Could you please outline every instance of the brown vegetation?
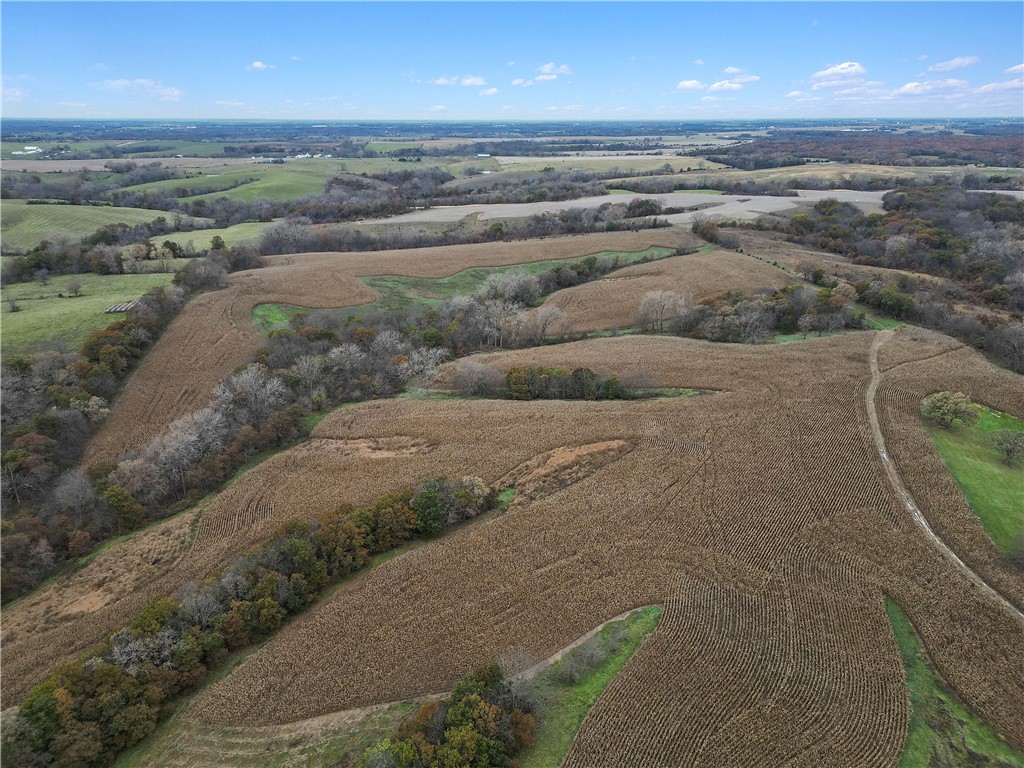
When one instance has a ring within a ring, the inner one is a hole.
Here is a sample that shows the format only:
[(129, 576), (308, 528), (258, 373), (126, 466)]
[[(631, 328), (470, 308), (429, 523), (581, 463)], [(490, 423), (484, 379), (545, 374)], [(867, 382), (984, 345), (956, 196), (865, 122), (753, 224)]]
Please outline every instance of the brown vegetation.
[(666, 290), (691, 297), (695, 301), (729, 291), (750, 293), (759, 288), (779, 288), (798, 282), (781, 270), (743, 254), (720, 250), (707, 253), (689, 254), (624, 268), (603, 279), (561, 290), (551, 295), (542, 306), (556, 307), (566, 314), (573, 330), (583, 332), (635, 326), (643, 297), (651, 291)]
[[(156, 598), (221, 566), (289, 518), (310, 519), (343, 503), (363, 504), (393, 487), (448, 472), (473, 472), (492, 482), (519, 468), (548, 465), (569, 447), (621, 441), (636, 448), (568, 487), (519, 504), (376, 567), (288, 626), (223, 681), (199, 696), (187, 714), (194, 722), (260, 727), (451, 688), (464, 671), (514, 646), (544, 658), (611, 616), (651, 602), (667, 606), (662, 625), (584, 721), (567, 765), (623, 765), (643, 756), (654, 764), (708, 759), (717, 765), (745, 764), (768, 755), (778, 762), (890, 765), (901, 748), (907, 715), (903, 671), (883, 610), (882, 594), (893, 596), (909, 614), (943, 675), (969, 704), (1014, 743), (1024, 745), (1020, 621), (971, 585), (905, 514), (889, 487), (866, 426), (869, 332), (775, 347), (726, 346), (671, 338), (606, 339), (478, 357), (501, 370), (524, 364), (584, 366), (620, 374), (649, 368), (663, 385), (721, 391), (701, 397), (609, 402), (377, 401), (339, 411), (321, 424), (314, 437), (326, 441), (377, 441), (378, 447), (422, 439), (432, 450), (395, 457), (364, 456), (358, 451), (287, 451), (248, 473), (201, 511), (197, 535), (187, 554), (90, 615), (60, 624), (54, 613), (71, 595), (65, 582), (5, 612), (4, 695), (19, 696), (57, 662), (83, 649)], [(1010, 413), (1024, 413), (1021, 378), (992, 367), (970, 349), (953, 349), (945, 337), (901, 329), (882, 350), (880, 412), (889, 445), (899, 445), (916, 416), (918, 390), (956, 389)], [(941, 489), (931, 503), (925, 486), (943, 473), (911, 462), (935, 449), (917, 445), (893, 451), (933, 525), (965, 561), (1017, 606), (1024, 604), (1024, 583), (989, 558), (979, 525), (940, 506), (955, 490)], [(168, 526), (189, 527), (179, 517), (100, 557), (90, 567), (116, 568), (123, 552)], [(720, 691), (710, 712), (706, 690)]]
[[(652, 367), (664, 382), (732, 390), (708, 397), (589, 406), (586, 426), (575, 422), (574, 403), (562, 403), (559, 416), (545, 412), (542, 429), (569, 444), (599, 425), (638, 448), (577, 485), (461, 531), (381, 566), (302, 618), (196, 701), (190, 716), (205, 722), (282, 722), (314, 714), (446, 688), (468, 667), (514, 645), (543, 657), (611, 614), (647, 602), (666, 602), (665, 627), (630, 664), (581, 729), (569, 765), (622, 765), (646, 755), (652, 764), (685, 762), (711, 755), (715, 764), (743, 764), (767, 754), (806, 766), (837, 758), (845, 764), (889, 765), (899, 752), (907, 721), (902, 669), (883, 611), (883, 592), (904, 604), (943, 674), (972, 705), (1015, 743), (1022, 743), (1020, 673), (1009, 660), (1024, 649), (1018, 620), (980, 594), (905, 516), (888, 488), (877, 454), (863, 430), (868, 333), (783, 348), (752, 349), (656, 339), (615, 339), (493, 356), (502, 369), (530, 360), (598, 366), (615, 358)], [(1018, 380), (973, 356), (976, 386), (1006, 410), (1024, 412)], [(514, 433), (540, 428), (526, 414), (549, 403), (501, 404), (504, 409), (525, 409)], [(310, 649), (323, 648), (329, 635), (333, 652), (309, 663)], [(708, 716), (706, 690), (722, 691)], [(269, 703), (257, 712), (239, 704), (253, 699)]]
[(507, 265), (547, 260), (578, 258), (603, 251), (642, 251), (654, 245), (677, 246), (683, 233), (670, 229), (621, 232), (522, 242), (505, 242), (380, 252), (303, 254), (269, 257), (267, 268), (239, 272), (229, 276), (227, 289), (200, 295), (187, 305), (134, 373), (98, 436), (87, 449), (87, 461), (114, 457), (128, 450), (141, 450), (174, 419), (208, 404), (214, 387), (238, 365), (251, 359), (261, 344), (261, 335), (251, 319), (252, 308), (262, 303), (283, 303), (314, 308), (349, 306), (374, 301), (375, 293), (357, 280), (357, 276), (388, 275), (435, 278), (444, 277), (471, 267)]

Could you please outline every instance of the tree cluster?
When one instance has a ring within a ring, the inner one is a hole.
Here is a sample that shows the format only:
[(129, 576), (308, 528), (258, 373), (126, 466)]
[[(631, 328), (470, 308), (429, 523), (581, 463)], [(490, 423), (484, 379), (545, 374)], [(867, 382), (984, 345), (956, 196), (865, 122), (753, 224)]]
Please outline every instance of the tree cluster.
[(1018, 135), (955, 135), (951, 133), (898, 133), (888, 130), (862, 131), (786, 130), (756, 141), (721, 148), (712, 160), (743, 168), (762, 168), (801, 164), (809, 159), (897, 166), (938, 166), (975, 164), (1020, 167), (1024, 164), (1024, 148)]
[[(294, 522), (285, 524), (274, 538), (200, 584), (186, 584), (176, 595), (151, 603), (128, 626), (111, 634), (100, 648), (61, 668), (33, 690), (4, 727), (4, 760), (19, 766), (70, 766), (89, 768), (113, 764), (119, 753), (142, 740), (173, 712), (175, 695), (196, 689), (229, 652), (269, 637), (288, 619), (315, 601), (327, 586), (367, 565), (372, 554), (383, 553), (417, 536), (429, 536), (494, 508), (498, 494), (477, 477), (455, 479), (438, 478), (411, 491), (395, 491), (365, 508), (335, 510), (312, 524)], [(477, 710), (466, 708), (470, 720)]]
[[(108, 405), (137, 363), (174, 318), (192, 292), (221, 286), (228, 259), (197, 259), (178, 273), (175, 286), (152, 288), (125, 317), (89, 335), (78, 352), (56, 351), (30, 357), (14, 356), (5, 359), (2, 392), (4, 407), (0, 420), (0, 490), (5, 499), (0, 550), (3, 602), (16, 598), (63, 567), (68, 566), (115, 532), (128, 532), (142, 523), (150, 511), (121, 486), (106, 479), (113, 467), (93, 468), (89, 477), (74, 469), (88, 440), (109, 413)], [(270, 429), (243, 434), (226, 448), (236, 466), (253, 453), (294, 433), (294, 419), (279, 418)], [(157, 487), (162, 488), (170, 481), (163, 477)], [(180, 428), (174, 438), (182, 440)]]
[(363, 768), (513, 768), (515, 754), (532, 744), (539, 704), (519, 682), (506, 676), (499, 664), (492, 664), (464, 677), (446, 699), (426, 703), (391, 736), (366, 751), (361, 764)]
[[(861, 328), (864, 315), (853, 306), (858, 298), (857, 290), (845, 282), (817, 289), (796, 285), (773, 291), (765, 289), (752, 296), (734, 292), (706, 298), (692, 307), (683, 297), (657, 297), (656, 306), (670, 307), (662, 322), (674, 334), (724, 343), (757, 343), (777, 334), (835, 332), (839, 330)], [(642, 303), (640, 320), (651, 330), (654, 325), (649, 314), (644, 316)]]

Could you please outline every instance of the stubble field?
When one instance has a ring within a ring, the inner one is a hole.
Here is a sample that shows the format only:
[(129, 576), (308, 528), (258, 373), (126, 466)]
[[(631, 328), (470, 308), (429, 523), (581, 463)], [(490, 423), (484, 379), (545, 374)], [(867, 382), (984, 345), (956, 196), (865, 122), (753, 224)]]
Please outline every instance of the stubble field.
[(261, 335), (251, 317), (252, 309), (259, 304), (278, 303), (314, 308), (354, 306), (374, 301), (376, 294), (356, 278), (361, 276), (390, 275), (436, 278), (449, 276), (471, 267), (508, 265), (539, 261), (579, 258), (604, 251), (642, 251), (656, 245), (675, 247), (691, 235), (670, 228), (635, 232), (621, 232), (550, 239), (377, 252), (300, 254), (270, 257), (266, 268), (235, 273), (228, 277), (228, 288), (196, 296), (172, 323), (129, 380), (102, 429), (87, 451), (87, 462), (102, 457), (114, 457), (130, 449), (141, 449), (177, 417), (207, 404), (215, 386), (238, 365), (251, 359), (261, 344)]
[(1004, 599), (995, 599), (949, 559), (906, 513), (887, 479), (867, 424), (870, 332), (783, 346), (744, 347), (665, 338), (602, 339), (479, 357), (500, 370), (515, 364), (582, 365), (609, 372), (650, 369), (663, 385), (714, 391), (695, 397), (628, 402), (380, 401), (341, 410), (322, 422), (311, 441), (256, 467), (200, 511), (174, 519), (100, 556), (80, 573), (5, 611), (4, 696), (17, 696), (59, 661), (83, 649), (152, 600), (221, 566), (289, 518), (311, 519), (342, 502), (361, 504), (396, 486), (439, 474), (475, 473), (494, 483), (548, 451), (607, 443), (629, 445), (587, 474), (380, 565), (307, 612), (193, 702), (183, 717), (198, 724), (265, 727), (447, 689), (468, 669), (514, 646), (544, 657), (613, 616), (641, 605), (664, 604), (663, 622), (589, 713), (565, 761), (570, 766), (700, 764), (893, 765), (902, 747), (908, 713), (902, 666), (884, 611), (884, 594), (901, 604), (942, 674), (964, 700), (1018, 747), (1024, 745), (1024, 673), (1016, 662), (1024, 653), (1023, 580), (994, 563), (979, 524), (959, 514), (956, 486), (928, 494), (934, 467), (914, 464), (915, 456), (935, 449), (912, 442), (920, 421), (913, 398), (926, 389), (959, 389), (1007, 413), (1024, 414), (1022, 381), (940, 335), (903, 329), (881, 339), (877, 404), (887, 443), (933, 527)]

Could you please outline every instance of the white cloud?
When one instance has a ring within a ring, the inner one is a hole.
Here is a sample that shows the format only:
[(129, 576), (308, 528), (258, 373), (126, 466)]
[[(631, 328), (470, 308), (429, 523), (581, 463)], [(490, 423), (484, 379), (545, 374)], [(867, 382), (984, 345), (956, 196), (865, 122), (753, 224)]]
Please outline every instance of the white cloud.
[(557, 80), (558, 76), (554, 74), (541, 74), (534, 78), (534, 82), (541, 82), (552, 81)]
[(969, 85), (968, 81), (953, 79), (946, 79), (942, 80), (920, 82), (914, 81), (907, 83), (896, 90), (894, 94), (901, 95), (921, 95), (943, 90), (947, 90), (957, 88), (963, 88)]
[(441, 105), (430, 106), (429, 110), (433, 112), (442, 112), (447, 110), (448, 107)]
[(676, 87), (676, 91), (687, 91), (702, 90), (705, 88), (705, 84), (697, 80), (683, 80), (685, 81), (680, 81)]
[(490, 88), (486, 89), (479, 92), (479, 95), (484, 96), (495, 96), (498, 92), (498, 90), (495, 86)]
[(863, 78), (859, 78), (837, 79), (823, 80), (812, 83), (812, 90), (821, 90), (839, 88), (856, 84), (860, 84), (864, 82)]
[(553, 62), (550, 62), (539, 67), (537, 71), (544, 75), (568, 75), (572, 74), (571, 68), (566, 64), (557, 65)]
[(917, 60), (921, 61), (925, 61), (929, 58), (929, 54), (922, 54), (917, 57)]
[(928, 72), (945, 72), (957, 70), (977, 63), (981, 61), (980, 57), (974, 56), (960, 56), (947, 61), (936, 63), (928, 67)]
[(755, 75), (740, 75), (742, 76), (735, 77), (730, 80), (735, 83), (741, 83), (755, 82), (760, 80), (760, 77)]
[(10, 87), (2, 87), (2, 98), (4, 101), (15, 102), (20, 102), (27, 93), (21, 89)]
[(706, 63), (701, 59), (700, 58), (693, 60), (693, 64), (698, 66), (702, 66)]
[(851, 87), (844, 88), (835, 91), (834, 96), (845, 96), (857, 94), (881, 93), (885, 90), (878, 87), (885, 84), (879, 81), (871, 81)]
[(236, 101), (218, 100), (214, 102), (217, 105), (227, 107), (241, 107), (245, 106), (244, 102)]
[(83, 108), (88, 106), (88, 104), (81, 102), (58, 101), (56, 102), (58, 106), (66, 107), (79, 108)]
[(515, 66), (516, 62), (513, 60), (511, 60), (505, 63), (507, 67), (511, 67)]
[(1010, 81), (989, 83), (978, 88), (976, 92), (981, 93), (988, 93), (1009, 90), (1019, 90), (1024, 88), (1024, 78), (1017, 78)]
[(734, 91), (742, 89), (742, 85), (738, 83), (728, 80), (723, 80), (711, 84), (708, 88), (709, 93), (720, 91)]
[(252, 63), (246, 66), (246, 70), (261, 71), (272, 69), (276, 68), (272, 65), (269, 65), (263, 62), (255, 59)]
[(814, 96), (805, 92), (797, 90), (789, 91), (785, 96), (785, 98), (793, 100), (797, 102), (804, 102), (819, 101), (823, 98), (819, 96)]
[(830, 79), (851, 77), (866, 74), (867, 70), (858, 62), (849, 61), (838, 64), (830, 65), (825, 69), (811, 75), (813, 79)]
[(521, 78), (516, 78), (510, 83), (514, 86), (527, 87), (533, 84), (532, 80)]
[(1024, 73), (1024, 63), (1014, 66), (1010, 67), (1004, 70), (1004, 74), (1020, 74)]
[(432, 84), (439, 85), (443, 86), (454, 85), (458, 83), (458, 77), (440, 77), (436, 79), (429, 82)]
[(184, 95), (184, 91), (179, 88), (165, 85), (161, 82), (149, 79), (139, 78), (135, 79), (120, 79), (103, 81), (100, 86), (103, 90), (144, 96), (165, 101), (177, 101)]
[(739, 74), (746, 70), (732, 66), (724, 68), (723, 72), (730, 75)]
[(467, 86), (478, 87), (486, 85), (486, 79), (480, 76), (467, 75), (460, 79), (460, 84), (463, 86)]

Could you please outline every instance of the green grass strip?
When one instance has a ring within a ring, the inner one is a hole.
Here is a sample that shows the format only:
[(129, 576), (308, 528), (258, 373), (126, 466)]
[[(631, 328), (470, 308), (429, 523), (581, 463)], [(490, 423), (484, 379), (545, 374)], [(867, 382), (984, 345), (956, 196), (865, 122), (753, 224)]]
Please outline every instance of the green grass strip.
[(994, 768), (1013, 766), (1024, 768), (1024, 753), (1014, 750), (985, 723), (968, 710), (939, 678), (908, 618), (894, 601), (886, 598), (885, 607), (905, 668), (911, 707), (911, 716), (906, 739), (897, 768), (925, 768), (929, 766), (990, 766)]
[(1011, 415), (978, 405), (978, 419), (976, 423), (945, 429), (927, 421), (926, 426), (935, 443), (937, 449), (976, 515), (992, 540), (1001, 551), (1008, 554), (1015, 539), (1024, 529), (1024, 473), (1019, 466), (1009, 466), (1002, 460), (1002, 456), (992, 445), (993, 436), (1002, 429), (1024, 432), (1024, 421)]
[[(539, 719), (534, 744), (520, 755), (521, 768), (553, 768), (560, 765), (572, 741), (589, 710), (647, 637), (655, 630), (662, 613), (661, 606), (652, 606), (635, 611), (625, 618), (607, 625), (593, 638), (586, 642), (603, 641), (621, 626), (626, 628), (626, 638), (617, 653), (611, 654), (602, 664), (579, 679), (574, 685), (557, 685), (551, 705)], [(564, 660), (552, 665), (553, 672)]]

